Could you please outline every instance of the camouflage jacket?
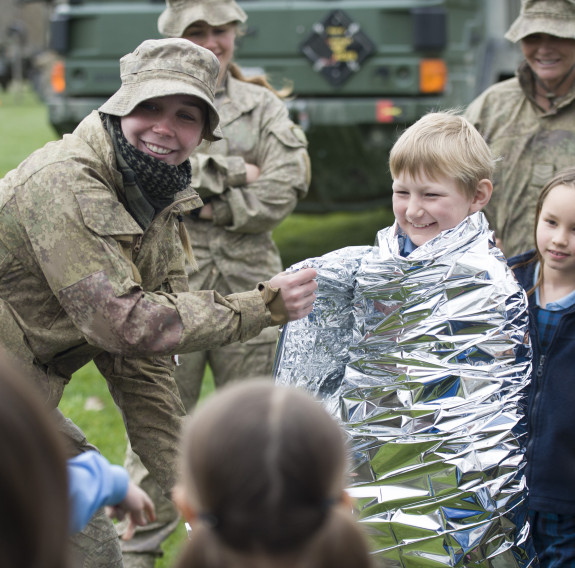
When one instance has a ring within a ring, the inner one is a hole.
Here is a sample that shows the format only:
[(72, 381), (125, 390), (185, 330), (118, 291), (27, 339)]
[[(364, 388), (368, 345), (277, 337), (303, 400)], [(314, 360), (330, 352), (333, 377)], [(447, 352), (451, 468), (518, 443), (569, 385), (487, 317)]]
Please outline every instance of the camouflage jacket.
[(176, 195), (174, 203), (159, 214), (144, 233), (119, 200), (123, 180), (116, 163), (112, 142), (96, 111), (80, 123), (74, 133), (35, 152), (0, 182), (0, 337), (4, 345), (23, 362), (40, 385), (49, 404), (56, 406), (72, 373), (92, 359), (108, 382), (111, 394), (122, 411), (132, 445), (148, 469), (166, 490), (173, 483), (180, 421), (183, 410), (173, 378), (173, 354), (251, 338), (271, 323), (271, 316), (257, 290), (224, 297), (213, 291), (189, 292), (183, 252), (177, 229), (177, 214), (202, 204), (195, 191), (188, 189)]
[[(199, 270), (190, 276), (190, 286), (194, 289), (205, 289), (216, 274), (222, 278), (227, 288), (218, 290), (224, 294), (252, 288), (258, 281), (265, 280), (283, 269), (278, 250), (272, 239), (272, 230), (292, 212), (298, 200), (306, 195), (310, 179), (310, 170), (306, 139), (303, 131), (290, 120), (284, 103), (268, 89), (237, 80), (228, 75), (225, 88), (216, 95), (216, 104), (220, 116), (224, 139), (199, 148), (192, 157), (193, 185), (203, 199), (211, 201), (214, 217), (213, 222), (190, 217), (186, 220)], [(261, 172), (257, 182), (246, 184), (246, 162), (257, 165)]]
[(542, 186), (559, 170), (572, 165), (575, 148), (575, 88), (559, 100), (555, 109), (545, 112), (534, 102), (534, 78), (525, 61), (520, 67), (516, 77), (497, 84), (489, 88), (470, 104), (465, 115), (485, 137), (495, 156), (500, 158), (494, 178), (494, 192), (485, 212), (498, 238), (502, 240), (505, 256), (511, 256), (533, 248), (533, 240), (535, 205)]

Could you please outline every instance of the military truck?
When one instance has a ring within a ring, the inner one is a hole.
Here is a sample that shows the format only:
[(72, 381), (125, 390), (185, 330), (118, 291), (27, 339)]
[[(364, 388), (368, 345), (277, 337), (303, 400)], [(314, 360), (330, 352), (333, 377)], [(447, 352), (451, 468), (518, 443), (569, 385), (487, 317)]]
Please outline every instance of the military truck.
[[(312, 168), (312, 185), (308, 198), (299, 203), (298, 211), (360, 210), (388, 202), (392, 191), (387, 162), (389, 150), (400, 131), (430, 109), (464, 107), (487, 85), (512, 74), (519, 57), (503, 39), (505, 28), (518, 11), (518, 0), (239, 0), (248, 15), (248, 23), (238, 43), (236, 59), (246, 74), (265, 72), (276, 87), (282, 87), (287, 79), (293, 86), (293, 94), (287, 102), (293, 119), (307, 132)], [(98, 106), (120, 86), (118, 58), (134, 49), (143, 39), (159, 37), (156, 22), (165, 5), (164, 0), (71, 0), (55, 5), (51, 19), (51, 47), (61, 56), (52, 73), (52, 91), (48, 98), (50, 122), (59, 133), (71, 131), (81, 119)]]

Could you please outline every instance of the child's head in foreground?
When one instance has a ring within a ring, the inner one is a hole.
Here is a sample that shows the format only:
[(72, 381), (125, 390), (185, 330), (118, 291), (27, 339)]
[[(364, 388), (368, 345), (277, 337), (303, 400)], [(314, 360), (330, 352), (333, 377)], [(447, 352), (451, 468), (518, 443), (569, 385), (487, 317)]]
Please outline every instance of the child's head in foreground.
[(261, 379), (236, 383), (217, 392), (195, 410), (184, 431), (182, 483), (174, 493), (174, 500), (192, 527), (191, 538), (177, 566), (195, 568), (204, 567), (311, 566), (315, 568), (366, 567), (370, 565), (369, 551), (360, 528), (351, 515), (351, 507), (344, 491), (347, 469), (346, 452), (342, 430), (320, 405), (308, 395), (292, 388), (277, 386), (270, 380)]
[(415, 245), (419, 246), (437, 236), (441, 231), (455, 227), (469, 215), (481, 210), (490, 200), (492, 189), (491, 179), (495, 161), (487, 144), (472, 124), (463, 117), (451, 111), (428, 113), (404, 131), (392, 148), (390, 155), (390, 169), (393, 180), (393, 208), (395, 217), (400, 227)]
[(64, 446), (39, 396), (30, 384), (30, 380), (13, 362), (5, 351), (0, 348), (0, 559), (0, 565), (21, 568), (63, 568), (68, 565), (67, 550), (69, 521), (68, 502), (68, 484)]

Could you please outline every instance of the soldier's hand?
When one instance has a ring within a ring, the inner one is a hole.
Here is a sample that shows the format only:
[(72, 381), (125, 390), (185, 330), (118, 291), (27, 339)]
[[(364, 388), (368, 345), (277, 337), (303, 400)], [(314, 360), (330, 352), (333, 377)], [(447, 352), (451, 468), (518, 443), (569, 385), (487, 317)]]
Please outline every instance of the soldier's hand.
[(115, 506), (111, 507), (106, 507), (106, 511), (109, 517), (123, 520), (127, 514), (129, 518), (128, 526), (122, 536), (122, 540), (130, 540), (133, 536), (137, 526), (145, 526), (149, 521), (155, 521), (155, 508), (151, 499), (145, 491), (130, 481), (126, 496), (122, 502)]
[(317, 273), (315, 269), (310, 268), (306, 268), (295, 272), (283, 272), (273, 277), (269, 282), (269, 286), (273, 289), (278, 289), (279, 293), (267, 304), (272, 314), (272, 321), (275, 323), (284, 323), (302, 318), (308, 315), (313, 310), (313, 303), (316, 297), (317, 283), (315, 280)]
[(251, 183), (255, 182), (260, 176), (260, 168), (253, 164), (247, 163), (245, 164), (246, 170), (246, 180), (248, 184)]

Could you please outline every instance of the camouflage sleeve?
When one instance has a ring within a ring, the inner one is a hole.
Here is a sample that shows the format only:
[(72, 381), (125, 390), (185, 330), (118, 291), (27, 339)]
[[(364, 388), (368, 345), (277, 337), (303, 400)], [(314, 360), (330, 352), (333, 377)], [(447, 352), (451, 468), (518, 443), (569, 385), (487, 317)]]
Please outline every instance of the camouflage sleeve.
[(246, 168), (244, 159), (240, 156), (236, 156), (212, 155), (198, 152), (192, 155), (191, 160), (193, 176), (192, 177), (192, 185), (202, 198), (212, 197), (216, 195), (221, 195), (229, 186), (242, 186), (246, 184)]
[(91, 343), (113, 353), (135, 356), (150, 354), (165, 355), (207, 349), (237, 341), (246, 341), (259, 334), (263, 328), (271, 325), (271, 315), (257, 290), (231, 295), (224, 298), (215, 291), (198, 291), (175, 294), (145, 292), (136, 286), (131, 293), (117, 296), (109, 279), (104, 272), (99, 271), (59, 291), (60, 302), (76, 325)]
[[(272, 230), (296, 208), (297, 200), (306, 196), (310, 181), (311, 171), (306, 138), (302, 130), (289, 119), (284, 103), (270, 92), (266, 94), (265, 101), (257, 113), (259, 124), (252, 123), (249, 127), (260, 129), (256, 135), (258, 148), (255, 163), (260, 169), (260, 176), (256, 181), (249, 184), (235, 183), (233, 179), (227, 179), (225, 190), (211, 200), (215, 225), (225, 227), (227, 230), (255, 234)], [(232, 160), (233, 156), (226, 159)]]
[(102, 375), (106, 378), (111, 395), (121, 411), (131, 445), (165, 493), (169, 492), (176, 482), (177, 465), (181, 419), (185, 412), (179, 396), (173, 376), (174, 365), (172, 357), (158, 357), (131, 359), (119, 357), (103, 353), (96, 358), (95, 362)]
[[(175, 354), (222, 345), (238, 340), (246, 341), (270, 325), (271, 316), (257, 290), (225, 298), (212, 291), (171, 294), (145, 291), (134, 279), (133, 267), (123, 253), (117, 237), (141, 232), (137, 224), (92, 171), (77, 166), (73, 171), (61, 167), (38, 174), (17, 192), (19, 208), (39, 270), (69, 316), (90, 343), (112, 353), (130, 356)], [(82, 192), (73, 191), (71, 184), (78, 184)]]

